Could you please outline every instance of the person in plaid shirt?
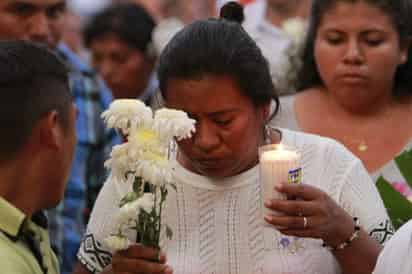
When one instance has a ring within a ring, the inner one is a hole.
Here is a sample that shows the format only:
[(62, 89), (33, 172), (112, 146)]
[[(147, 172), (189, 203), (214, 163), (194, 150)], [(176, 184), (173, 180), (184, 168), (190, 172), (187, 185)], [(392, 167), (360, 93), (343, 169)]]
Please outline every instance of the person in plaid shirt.
[(112, 146), (121, 142), (120, 137), (112, 130), (106, 129), (100, 115), (109, 105), (112, 100), (111, 92), (93, 70), (79, 60), (78, 56), (72, 53), (65, 44), (60, 43), (57, 48), (57, 52), (70, 67), (69, 80), (76, 105), (78, 109), (78, 116), (76, 125), (78, 138), (74, 160), (63, 203), (49, 213), (50, 230), (53, 246), (60, 258), (62, 266), (62, 273), (71, 273), (72, 267), (76, 259), (76, 255), (88, 217), (98, 193), (106, 177), (107, 173), (104, 167), (104, 162), (108, 157)]
[(47, 45), (50, 49), (55, 50), (66, 63), (70, 70), (69, 81), (73, 96), (78, 109), (78, 116), (76, 122), (76, 127), (78, 139), (73, 163), (63, 202), (55, 209), (48, 211), (50, 233), (52, 246), (60, 260), (62, 273), (71, 273), (86, 221), (85, 216), (87, 209), (92, 207), (95, 198), (105, 178), (106, 174), (103, 164), (113, 144), (119, 143), (120, 139), (114, 132), (106, 131), (100, 116), (101, 112), (106, 109), (112, 99), (111, 93), (97, 76), (95, 72), (86, 65), (63, 44), (60, 44), (64, 21), (64, 16), (66, 9), (66, 0), (0, 0), (0, 40), (26, 40)]

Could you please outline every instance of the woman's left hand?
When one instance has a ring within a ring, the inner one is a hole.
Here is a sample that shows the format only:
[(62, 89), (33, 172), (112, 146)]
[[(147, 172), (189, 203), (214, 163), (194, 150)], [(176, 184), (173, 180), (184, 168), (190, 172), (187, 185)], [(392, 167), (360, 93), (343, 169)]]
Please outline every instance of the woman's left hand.
[(281, 214), (275, 215), (276, 213), (265, 216), (266, 221), (274, 226), (283, 234), (301, 237), (320, 238), (327, 244), (331, 246), (337, 246), (350, 237), (353, 232), (354, 226), (352, 217), (343, 209), (330, 197), (323, 191), (315, 187), (304, 184), (282, 184), (275, 189), (289, 197), (294, 197), (297, 199), (289, 200), (275, 200), (265, 201), (265, 206), (269, 209), (276, 211)]

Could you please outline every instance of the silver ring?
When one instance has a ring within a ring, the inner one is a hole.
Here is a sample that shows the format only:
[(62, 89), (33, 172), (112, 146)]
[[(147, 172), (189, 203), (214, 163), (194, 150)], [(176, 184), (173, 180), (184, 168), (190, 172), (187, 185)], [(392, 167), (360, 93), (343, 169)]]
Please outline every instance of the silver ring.
[(307, 216), (306, 218), (304, 215), (303, 220), (303, 229), (306, 229), (308, 224)]

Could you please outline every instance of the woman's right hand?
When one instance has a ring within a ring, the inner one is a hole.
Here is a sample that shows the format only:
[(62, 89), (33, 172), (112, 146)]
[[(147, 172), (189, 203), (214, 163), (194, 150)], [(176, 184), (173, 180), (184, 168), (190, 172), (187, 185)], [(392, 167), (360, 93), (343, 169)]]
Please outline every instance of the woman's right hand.
[(172, 268), (166, 264), (166, 256), (161, 251), (159, 256), (159, 251), (153, 248), (147, 247), (140, 244), (136, 244), (131, 246), (127, 249), (122, 251), (117, 252), (113, 255), (112, 262), (112, 271), (114, 274), (129, 273), (142, 273), (147, 274), (151, 273), (156, 274), (172, 274), (173, 272)]

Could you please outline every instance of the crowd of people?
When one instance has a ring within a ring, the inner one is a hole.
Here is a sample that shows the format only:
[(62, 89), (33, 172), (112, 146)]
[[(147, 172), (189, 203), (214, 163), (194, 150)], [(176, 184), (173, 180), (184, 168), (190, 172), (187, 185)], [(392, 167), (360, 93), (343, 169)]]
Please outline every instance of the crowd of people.
[[(244, 24), (249, 15), (242, 5), (252, 5), (254, 1), (118, 0), (98, 11), (91, 18), (82, 18), (70, 11), (66, 0), (1, 0), (0, 6), (0, 88), (3, 92), (0, 109), (4, 132), (0, 138), (0, 265), (4, 273), (86, 274), (91, 273), (294, 273), (375, 273), (412, 273), (412, 265), (406, 258), (412, 254), (412, 220), (395, 232), (390, 215), (376, 186), (376, 181), (382, 176), (393, 184), (402, 182), (407, 189), (408, 176), (399, 169), (395, 158), (404, 152), (412, 152), (412, 99), (411, 0), (266, 0), (265, 10), (256, 24)], [(137, 243), (118, 253), (107, 247), (103, 240), (111, 235), (113, 221), (119, 210), (118, 206), (129, 188), (110, 177), (104, 166), (112, 148), (122, 142), (124, 136), (104, 125), (101, 115), (114, 99), (138, 99), (155, 109), (166, 107), (185, 111), (196, 123), (196, 131), (192, 138), (174, 141), (170, 153), (177, 190), (169, 193), (164, 215), (175, 235), (160, 251)], [(259, 146), (279, 143), (298, 149), (302, 157), (303, 184), (282, 184), (276, 190), (294, 199), (262, 201), (259, 174)]]

